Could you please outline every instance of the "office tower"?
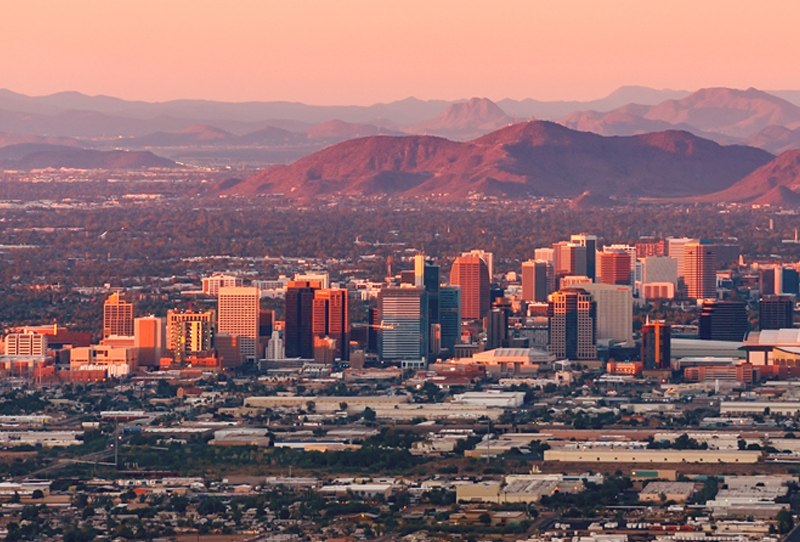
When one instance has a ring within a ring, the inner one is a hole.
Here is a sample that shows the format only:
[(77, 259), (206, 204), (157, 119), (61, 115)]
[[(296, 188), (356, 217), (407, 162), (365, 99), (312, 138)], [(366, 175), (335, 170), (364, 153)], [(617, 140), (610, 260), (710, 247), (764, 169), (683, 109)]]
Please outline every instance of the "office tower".
[[(424, 254), (417, 254), (414, 259), (414, 276), (415, 274), (414, 286), (425, 288), (428, 298), (428, 320), (431, 326), (439, 324), (439, 312), (440, 268), (432, 261), (427, 259)], [(432, 335), (429, 344), (431, 350), (430, 355), (438, 355), (441, 345), (440, 340), (434, 340)], [(439, 336), (439, 328), (436, 329), (437, 337)]]
[(475, 249), (468, 252), (462, 253), (462, 256), (476, 256), (482, 259), (486, 263), (489, 280), (490, 283), (493, 279), (494, 268), (493, 265), (493, 253), (484, 251), (479, 249)]
[(201, 312), (187, 311), (182, 312), (170, 310), (167, 314), (166, 333), (166, 349), (171, 352), (176, 363), (181, 364), (187, 359), (212, 350), (214, 346), (213, 335), (214, 315), (212, 311)]
[(631, 285), (631, 258), (629, 252), (622, 250), (611, 250), (600, 254), (601, 274), (600, 283), (608, 285)]
[(287, 285), (285, 300), (285, 322), (284, 343), (286, 358), (292, 358), (313, 359), (313, 316), (315, 292), (320, 289), (320, 281), (290, 281)]
[(553, 245), (554, 255), (554, 273), (556, 277), (557, 284), (562, 276), (587, 276), (587, 247), (581, 245), (576, 243), (564, 242), (560, 242)]
[[(780, 269), (770, 268), (759, 269), (759, 288), (761, 296), (778, 294), (776, 287), (776, 276), (780, 271)], [(778, 283), (782, 277), (778, 277)]]
[(260, 293), (258, 288), (252, 287), (231, 286), (225, 287), (219, 287), (218, 296), (218, 324), (217, 329), (219, 334), (236, 337), (240, 355), (239, 362), (249, 359), (255, 360), (257, 356), (257, 346), (259, 327)]
[(703, 242), (692, 242), (684, 244), (684, 280), (687, 290), (687, 297), (694, 299), (716, 298), (716, 253), (714, 245)]
[(311, 273), (295, 273), (293, 280), (296, 282), (314, 282), (318, 283), (320, 289), (326, 289), (330, 288), (329, 272), (313, 272)]
[(497, 285), (490, 285), (489, 296), (490, 308), (495, 306), (495, 304), (504, 299), (505, 295), (505, 290), (501, 287)]
[(677, 260), (677, 265), (678, 277), (680, 278), (685, 276), (684, 262), (685, 252), (685, 244), (693, 242), (697, 242), (697, 240), (689, 238), (667, 238), (667, 255)]
[(379, 344), (379, 357), (383, 360), (426, 360), (429, 351), (428, 336), (430, 329), (427, 317), (427, 294), (424, 288), (408, 287), (382, 289), (378, 297), (378, 309), (380, 317), (380, 327), (378, 336)]
[(414, 256), (414, 273), (415, 279), (414, 286), (419, 287), (424, 287), (424, 280), (425, 268), (427, 261), (425, 254), (420, 253)]
[(454, 286), (442, 286), (439, 292), (439, 304), (440, 310), (439, 317), (439, 321), (441, 328), (441, 349), (447, 351), (449, 355), (453, 355), (455, 345), (460, 342), (461, 330), (461, 296), (460, 287)]
[(134, 347), (136, 350), (137, 365), (154, 368), (160, 366), (160, 361), (165, 344), (165, 319), (152, 316), (147, 317), (142, 317), (134, 319)]
[(554, 262), (554, 249), (551, 247), (544, 247), (542, 248), (538, 248), (534, 250), (534, 260), (541, 261), (545, 261), (550, 262), (551, 266)]
[(273, 330), (271, 337), (268, 341), (265, 355), (266, 359), (272, 361), (277, 360), (281, 360), (285, 358), (284, 344), (279, 330)]
[(450, 285), (461, 287), (461, 306), (462, 318), (468, 320), (479, 320), (483, 318), (490, 308), (489, 293), (489, 276), (487, 263), (480, 257), (473, 255), (463, 255), (456, 258), (451, 268)]
[(544, 261), (527, 261), (522, 263), (522, 297), (525, 302), (546, 302), (548, 293), (547, 288), (547, 270), (548, 264)]
[(430, 324), (429, 341), (430, 359), (434, 359), (441, 353), (442, 349), (442, 344), (441, 323), (434, 323)]
[(210, 277), (206, 277), (202, 278), (202, 292), (208, 296), (217, 297), (221, 287), (242, 287), (242, 279), (234, 276), (221, 274), (215, 274)]
[(781, 271), (781, 288), (780, 293), (785, 294), (789, 294), (797, 296), (800, 292), (800, 275), (796, 269), (790, 268), (783, 268)]
[(646, 239), (642, 238), (639, 242), (635, 243), (636, 258), (639, 259), (655, 256), (666, 256), (667, 252), (666, 244), (664, 240), (660, 240), (656, 241), (651, 238)]
[(488, 312), (486, 318), (487, 341), (485, 346), (487, 350), (506, 347), (508, 346), (508, 311), (504, 308), (495, 307)]
[(659, 283), (670, 282), (677, 286), (678, 272), (678, 263), (676, 259), (668, 256), (649, 256), (640, 260), (642, 263), (642, 283), (646, 284), (651, 283)]
[(596, 341), (611, 341), (633, 345), (633, 302), (632, 289), (628, 286), (622, 286), (602, 284), (587, 284), (578, 286), (591, 295), (596, 307), (595, 334)]
[(745, 304), (741, 301), (728, 301), (704, 300), (702, 306), (699, 321), (699, 338), (705, 340), (735, 341), (742, 342), (749, 329), (749, 323)]
[(671, 326), (662, 321), (653, 321), (644, 325), (642, 331), (642, 347), (641, 356), (645, 369), (669, 369), (671, 358)]
[(570, 242), (578, 244), (586, 249), (586, 270), (585, 275), (594, 281), (596, 278), (596, 260), (595, 255), (597, 251), (598, 245), (596, 236), (584, 234), (575, 234), (571, 235)]
[(402, 270), (399, 274), (399, 283), (411, 286), (414, 286), (416, 281), (415, 270)]
[(793, 300), (790, 296), (778, 295), (764, 296), (759, 302), (759, 330), (793, 328), (793, 312), (794, 304)]
[(312, 333), (314, 337), (330, 337), (334, 342), (333, 351), (335, 357), (339, 357), (343, 361), (349, 360), (349, 331), (348, 294), (347, 290), (335, 289), (321, 289), (314, 292), (312, 315)]
[(590, 293), (582, 289), (576, 288), (572, 289), (561, 290), (550, 295), (548, 299), (548, 351), (559, 357), (574, 360), (589, 360), (596, 359), (597, 355), (595, 332), (596, 316), (596, 305)]
[(119, 293), (115, 292), (104, 302), (103, 335), (103, 339), (113, 336), (119, 336), (132, 337), (134, 334), (134, 328), (133, 305), (123, 300)]

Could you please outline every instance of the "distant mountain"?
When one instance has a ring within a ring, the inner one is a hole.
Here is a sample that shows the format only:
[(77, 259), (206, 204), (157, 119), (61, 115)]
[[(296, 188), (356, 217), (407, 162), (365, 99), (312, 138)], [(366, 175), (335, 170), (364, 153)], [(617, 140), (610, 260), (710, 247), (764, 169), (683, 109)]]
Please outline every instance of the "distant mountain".
[(503, 99), (497, 102), (498, 106), (511, 115), (519, 120), (529, 119), (550, 120), (557, 120), (577, 111), (585, 111), (606, 112), (629, 104), (654, 105), (666, 100), (683, 98), (692, 92), (685, 90), (660, 90), (639, 86), (622, 86), (604, 98), (587, 101), (541, 101), (529, 98), (522, 100)]
[(668, 100), (652, 106), (630, 104), (605, 113), (591, 111), (575, 112), (563, 118), (560, 122), (570, 128), (611, 135), (630, 135), (667, 127), (684, 129), (720, 141), (743, 140), (772, 125), (794, 128), (800, 126), (800, 107), (780, 98), (755, 89), (739, 90), (723, 88), (709, 88), (700, 90), (679, 100)]
[(179, 132), (158, 132), (139, 137), (122, 141), (127, 146), (135, 148), (152, 147), (180, 147), (194, 145), (211, 145), (229, 141), (235, 139), (234, 135), (228, 132), (215, 127), (202, 124), (195, 124)]
[(153, 167), (167, 168), (176, 166), (175, 162), (155, 155), (147, 151), (101, 151), (56, 145), (40, 144), (18, 144), (4, 147), (0, 149), (0, 168), (22, 170), (54, 168), (97, 169), (135, 169)]
[(791, 150), (783, 153), (770, 162), (755, 170), (745, 177), (728, 188), (695, 200), (701, 202), (722, 202), (756, 204), (763, 204), (795, 206), (800, 204), (800, 150)]
[(434, 118), (406, 128), (407, 133), (434, 135), (460, 140), (469, 140), (511, 124), (513, 119), (492, 101), (486, 98), (473, 98), (465, 102), (451, 105), (444, 111)]
[(368, 124), (351, 123), (336, 119), (325, 122), (308, 129), (305, 133), (309, 139), (318, 139), (334, 141), (341, 141), (356, 138), (383, 134), (386, 135), (399, 135), (401, 133), (391, 130), (382, 129), (375, 125)]
[(432, 136), (370, 137), (343, 142), (301, 159), (291, 165), (271, 167), (225, 191), (230, 194), (273, 193), (299, 199), (344, 195), (433, 196), (456, 200), (475, 195), (506, 197), (544, 196), (574, 198), (589, 190), (596, 202), (608, 197), (632, 198), (648, 196), (691, 196), (724, 189), (774, 158), (765, 151), (742, 146), (724, 147), (686, 132), (672, 131), (625, 137), (607, 137), (572, 130), (551, 122), (535, 121), (510, 126), (469, 142), (456, 142)]
[(759, 132), (750, 136), (743, 141), (744, 144), (764, 149), (774, 154), (779, 154), (788, 150), (796, 149), (800, 148), (800, 128), (791, 129), (782, 126), (770, 125)]
[(25, 143), (42, 144), (47, 144), (67, 146), (80, 146), (82, 143), (76, 139), (64, 137), (50, 137), (27, 134), (4, 133), (0, 132), (0, 148), (12, 145), (16, 145)]
[(296, 143), (299, 137), (299, 134), (287, 130), (272, 126), (267, 126), (259, 130), (241, 136), (235, 141), (240, 145), (269, 146), (278, 146)]

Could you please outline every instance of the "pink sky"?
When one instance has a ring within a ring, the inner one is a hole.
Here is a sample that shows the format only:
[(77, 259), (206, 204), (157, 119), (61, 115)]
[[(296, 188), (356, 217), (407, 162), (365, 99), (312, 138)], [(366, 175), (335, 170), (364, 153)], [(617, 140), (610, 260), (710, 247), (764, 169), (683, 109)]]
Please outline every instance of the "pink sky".
[(800, 47), (796, 26), (800, 18), (800, 2), (793, 0), (738, 1), (734, 0), (522, 0), (516, 1), (424, 0), (8, 0), (0, 12), (0, 87), (36, 96), (66, 90), (153, 101), (190, 97), (231, 101), (285, 100), (319, 104), (367, 104), (409, 97), (453, 99), (484, 95), (492, 99), (532, 97), (543, 100), (599, 98), (623, 84), (691, 90), (711, 86), (771, 89), (800, 89), (800, 72), (796, 68)]

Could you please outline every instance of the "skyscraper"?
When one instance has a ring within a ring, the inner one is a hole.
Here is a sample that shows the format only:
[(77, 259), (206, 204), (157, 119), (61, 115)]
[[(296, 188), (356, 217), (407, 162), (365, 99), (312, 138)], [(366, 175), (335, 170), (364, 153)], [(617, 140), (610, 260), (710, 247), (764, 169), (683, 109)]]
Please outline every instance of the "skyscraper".
[(348, 294), (347, 290), (335, 289), (323, 289), (314, 291), (312, 326), (313, 337), (329, 337), (334, 340), (334, 355), (344, 361), (349, 360), (349, 331)]
[(547, 271), (548, 263), (544, 261), (531, 261), (522, 262), (522, 296), (524, 301), (529, 302), (546, 302), (547, 298)]
[(186, 311), (182, 312), (170, 310), (167, 314), (166, 335), (166, 349), (171, 352), (176, 363), (181, 364), (187, 359), (204, 352), (209, 352), (214, 347), (213, 336), (214, 313), (210, 311), (202, 312)]
[(163, 318), (153, 316), (134, 318), (134, 347), (136, 348), (137, 362), (137, 366), (159, 367), (162, 354), (165, 344), (165, 322)]
[(684, 245), (684, 279), (687, 290), (687, 297), (695, 299), (716, 298), (716, 254), (714, 244), (702, 242), (689, 242)]
[(596, 278), (596, 260), (595, 256), (597, 249), (597, 236), (580, 233), (571, 235), (570, 241), (586, 248), (586, 276), (587, 276), (594, 281)]
[(576, 360), (585, 360), (596, 359), (597, 351), (595, 334), (596, 316), (596, 305), (591, 296), (586, 290), (577, 288), (561, 290), (550, 295), (548, 301), (548, 351), (561, 358)]
[(123, 300), (119, 293), (115, 292), (104, 302), (103, 335), (104, 339), (112, 336), (117, 336), (134, 337), (134, 328), (133, 305)]
[(461, 294), (460, 287), (456, 286), (442, 286), (438, 295), (440, 295), (439, 300), (440, 311), (439, 318), (441, 329), (441, 349), (446, 350), (452, 356), (454, 352), (454, 346), (460, 342), (461, 332)]
[(662, 321), (653, 321), (644, 325), (642, 331), (642, 351), (641, 356), (645, 369), (667, 369), (670, 367), (671, 355), (671, 326)]
[(231, 275), (215, 274), (210, 277), (204, 277), (202, 280), (202, 290), (204, 294), (215, 297), (218, 296), (219, 289), (222, 287), (242, 286), (242, 279)]
[(774, 329), (784, 329), (793, 327), (793, 312), (794, 304), (791, 296), (775, 295), (763, 297), (759, 303), (759, 330)]
[(699, 338), (705, 340), (714, 340), (742, 342), (749, 329), (749, 323), (745, 304), (741, 301), (704, 300), (702, 306), (699, 321)]
[(257, 346), (259, 326), (260, 293), (257, 287), (228, 286), (219, 288), (218, 297), (218, 333), (238, 338), (237, 342), (240, 355), (239, 363), (248, 359), (257, 360)]
[(631, 285), (631, 258), (629, 252), (622, 250), (610, 250), (600, 254), (601, 272), (600, 283), (608, 285)]
[(556, 279), (556, 284), (560, 283), (560, 278), (567, 276), (587, 276), (587, 266), (588, 258), (587, 247), (574, 242), (560, 242), (553, 245), (554, 255), (554, 272)]
[(313, 321), (315, 292), (320, 289), (320, 281), (290, 281), (287, 285), (285, 300), (285, 323), (284, 340), (285, 354), (287, 358), (293, 358), (314, 359), (314, 339)]
[(666, 239), (667, 245), (667, 256), (677, 259), (677, 267), (678, 277), (680, 278), (685, 276), (685, 268), (684, 264), (685, 252), (685, 245), (693, 242), (697, 242), (697, 240), (689, 238), (673, 238), (671, 237)]
[(595, 336), (597, 341), (613, 341), (633, 345), (633, 298), (631, 288), (627, 286), (619, 286), (603, 284), (587, 284), (579, 286), (591, 295), (596, 307)]
[(379, 338), (379, 357), (383, 360), (426, 360), (429, 352), (428, 336), (430, 331), (427, 314), (427, 294), (424, 288), (409, 287), (383, 289), (378, 296), (378, 308), (380, 321)]
[(490, 308), (489, 291), (489, 275), (487, 263), (481, 257), (474, 255), (463, 255), (455, 259), (450, 273), (450, 284), (461, 288), (461, 302), (462, 318), (472, 320), (479, 320), (483, 318)]

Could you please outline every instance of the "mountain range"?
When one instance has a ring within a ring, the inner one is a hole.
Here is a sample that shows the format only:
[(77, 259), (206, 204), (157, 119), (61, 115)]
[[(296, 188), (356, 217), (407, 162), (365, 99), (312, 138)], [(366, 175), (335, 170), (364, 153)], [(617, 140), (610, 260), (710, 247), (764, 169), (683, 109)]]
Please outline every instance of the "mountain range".
[(744, 146), (723, 146), (684, 131), (670, 131), (623, 137), (608, 137), (577, 131), (546, 121), (530, 121), (509, 126), (468, 142), (458, 142), (432, 136), (370, 137), (346, 141), (327, 148), (287, 166), (273, 166), (246, 180), (224, 190), (226, 194), (248, 195), (262, 193), (279, 194), (301, 200), (338, 195), (432, 196), (452, 200), (464, 199), (472, 195), (506, 197), (577, 197), (587, 191), (597, 196), (631, 198), (669, 196), (695, 196), (725, 189), (774, 158), (766, 151)]

